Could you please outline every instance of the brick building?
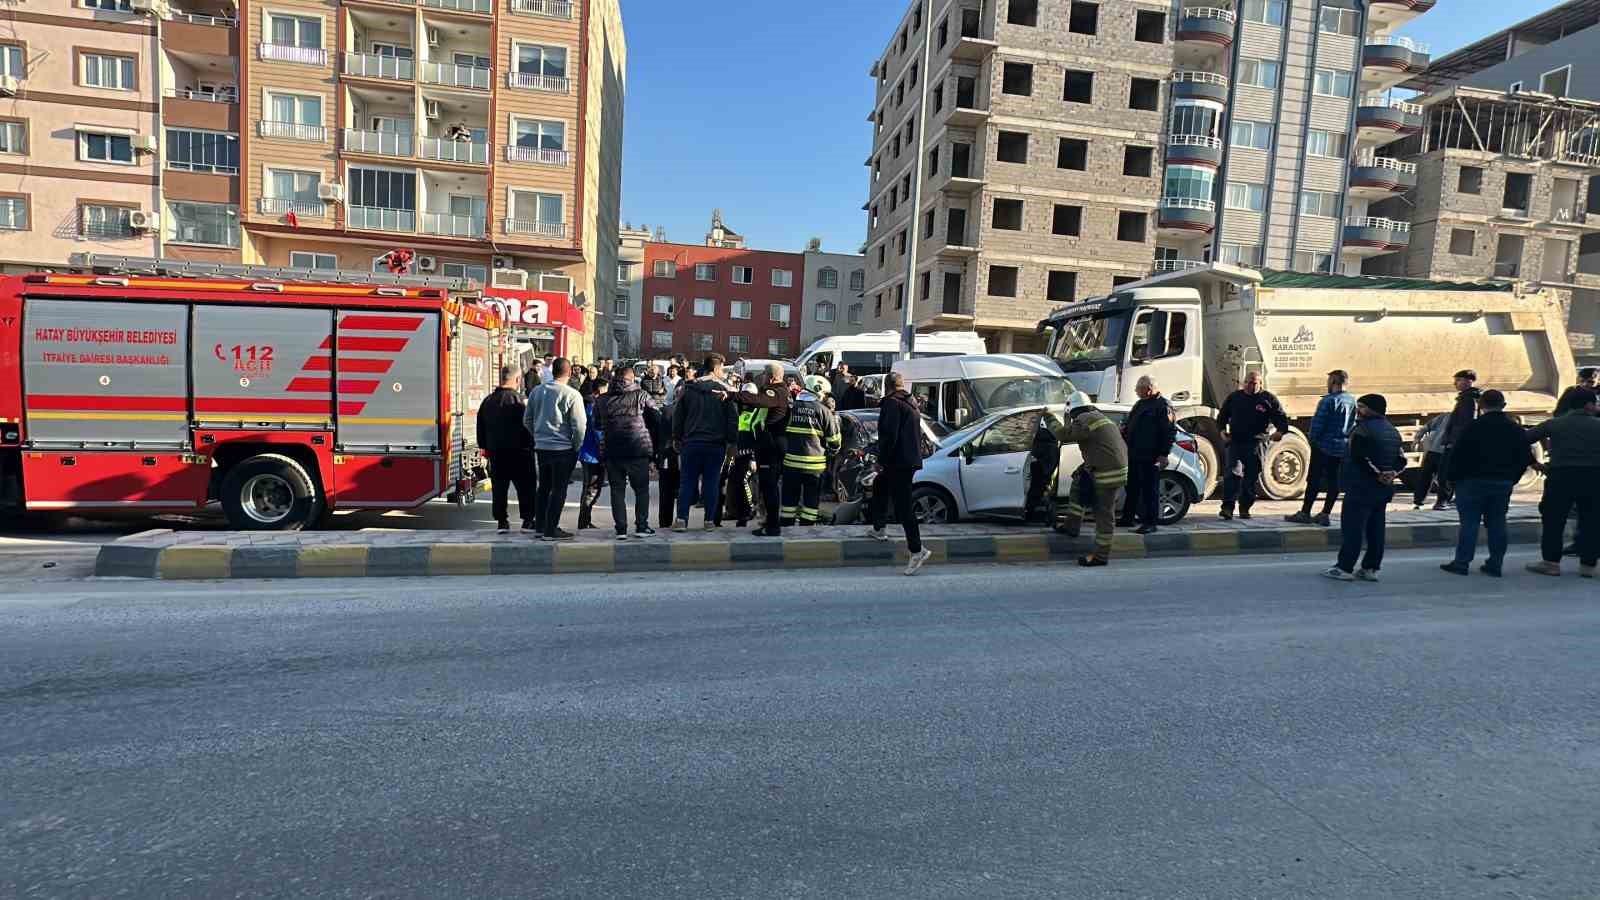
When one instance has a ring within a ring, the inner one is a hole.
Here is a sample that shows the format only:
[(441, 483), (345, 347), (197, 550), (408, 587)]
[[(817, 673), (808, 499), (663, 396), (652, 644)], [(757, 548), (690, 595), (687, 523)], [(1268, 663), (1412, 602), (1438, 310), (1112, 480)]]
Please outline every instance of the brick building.
[[(680, 352), (692, 358), (715, 350), (734, 362), (741, 358), (793, 357), (800, 349), (805, 257), (799, 253), (752, 250), (739, 246), (711, 246), (650, 242), (644, 246), (642, 332), (644, 357), (659, 358)], [(724, 239), (723, 244), (743, 243)]]

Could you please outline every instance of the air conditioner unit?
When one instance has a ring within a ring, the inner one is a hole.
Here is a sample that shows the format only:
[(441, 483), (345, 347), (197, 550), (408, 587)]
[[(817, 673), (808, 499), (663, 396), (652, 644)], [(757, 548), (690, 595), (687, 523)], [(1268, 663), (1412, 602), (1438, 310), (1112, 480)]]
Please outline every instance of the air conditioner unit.
[(132, 148), (136, 151), (151, 153), (157, 152), (158, 146), (158, 138), (154, 135), (134, 135), (130, 141)]
[(786, 329), (790, 326), (790, 321), (783, 319), (779, 319), (776, 323), (779, 328)]
[(338, 183), (322, 183), (318, 185), (318, 198), (324, 201), (339, 202), (344, 199), (344, 194), (343, 185)]
[(20, 83), (17, 77), (9, 75), (0, 75), (0, 95), (15, 96), (18, 92), (20, 88)]
[(436, 28), (427, 28), (427, 35), (428, 43), (430, 47), (438, 47), (441, 42), (440, 31)]
[(128, 213), (128, 224), (131, 229), (137, 231), (150, 231), (156, 229), (159, 224), (159, 215), (155, 212), (143, 210), (133, 210)]
[(441, 118), (440, 103), (436, 100), (425, 100), (425, 114), (426, 118), (435, 120)]
[(417, 256), (415, 263), (416, 269), (421, 272), (434, 272), (438, 266), (437, 258), (432, 256)]
[[(491, 287), (496, 288), (520, 290), (527, 290), (528, 273), (524, 270), (509, 268), (502, 268), (496, 267), (491, 274)], [(502, 258), (496, 257), (497, 261)]]
[(492, 267), (497, 270), (510, 270), (515, 268), (514, 258), (510, 256), (500, 255), (495, 255), (492, 260)]
[(675, 315), (672, 311), (667, 311), (664, 315), (665, 320), (670, 322), (675, 320)]

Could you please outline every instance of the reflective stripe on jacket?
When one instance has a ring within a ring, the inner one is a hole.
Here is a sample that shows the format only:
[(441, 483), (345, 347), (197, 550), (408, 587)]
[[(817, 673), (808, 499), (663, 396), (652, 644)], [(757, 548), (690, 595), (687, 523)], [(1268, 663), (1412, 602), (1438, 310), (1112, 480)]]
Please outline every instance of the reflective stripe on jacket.
[(785, 430), (786, 438), (785, 468), (820, 474), (826, 467), (826, 450), (839, 450), (842, 443), (837, 417), (823, 406), (818, 395), (803, 391), (796, 399), (791, 409)]
[(1124, 485), (1128, 480), (1128, 454), (1126, 442), (1116, 424), (1099, 411), (1091, 409), (1073, 417), (1062, 438), (1062, 443), (1075, 443), (1079, 445), (1086, 467), (1091, 473), (1097, 486)]

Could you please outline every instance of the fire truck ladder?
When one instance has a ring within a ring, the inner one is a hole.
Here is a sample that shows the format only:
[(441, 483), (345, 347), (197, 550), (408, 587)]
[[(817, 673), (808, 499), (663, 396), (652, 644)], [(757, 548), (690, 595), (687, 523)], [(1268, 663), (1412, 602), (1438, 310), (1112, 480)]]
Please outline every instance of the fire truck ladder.
[(439, 288), (458, 293), (482, 290), (475, 281), (464, 278), (422, 275), (400, 275), (352, 270), (330, 270), (213, 263), (79, 252), (70, 255), (69, 264), (72, 269), (103, 275), (154, 275), (170, 277), (201, 278), (233, 277), (263, 281), (309, 282)]

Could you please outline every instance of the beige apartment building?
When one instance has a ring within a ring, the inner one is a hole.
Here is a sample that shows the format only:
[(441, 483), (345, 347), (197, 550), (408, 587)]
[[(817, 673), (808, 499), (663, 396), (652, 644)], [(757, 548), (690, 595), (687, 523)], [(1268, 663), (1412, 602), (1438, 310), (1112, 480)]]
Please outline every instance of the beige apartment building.
[[(594, 313), (614, 295), (618, 243), (626, 44), (617, 0), (42, 0), (25, 8), (0, 7), (0, 45), (14, 32), (24, 44), (22, 74), (0, 86), (0, 118), (25, 116), (5, 107), (25, 105), (28, 137), (15, 165), (0, 168), (0, 178), (26, 173), (28, 185), (0, 184), (0, 193), (27, 194), (34, 207), (22, 239), (0, 249), (6, 265), (63, 265), (75, 250), (316, 269), (373, 269), (395, 248), (414, 251), (417, 271), (488, 281), (492, 269), (526, 270), (530, 288), (566, 291), (585, 309), (587, 333), (596, 336)], [(109, 212), (79, 200), (76, 231), (59, 225), (77, 196), (128, 208), (103, 227)], [(80, 163), (117, 190), (73, 184), (62, 168)], [(96, 127), (131, 138), (131, 161), (120, 137), (108, 138), (116, 160), (101, 161)], [(58, 136), (77, 128), (77, 146)]]

